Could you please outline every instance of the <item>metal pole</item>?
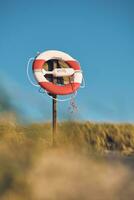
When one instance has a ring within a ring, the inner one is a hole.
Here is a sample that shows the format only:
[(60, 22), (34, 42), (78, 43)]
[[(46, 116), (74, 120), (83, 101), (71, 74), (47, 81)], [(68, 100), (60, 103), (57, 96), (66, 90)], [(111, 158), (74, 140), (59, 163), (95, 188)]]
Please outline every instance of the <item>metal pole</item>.
[(56, 99), (57, 95), (53, 95), (54, 100), (53, 98), (52, 103), (52, 128), (53, 126), (52, 135), (52, 144), (55, 145), (56, 143), (56, 137), (57, 123), (57, 103)]
[[(56, 102), (57, 95), (53, 94), (48, 93), (50, 94), (48, 95), (51, 95), (53, 97), (52, 102), (52, 145), (54, 146), (56, 143), (56, 136), (57, 120), (57, 100)], [(48, 64), (49, 68), (50, 72), (51, 71), (55, 68), (57, 67), (57, 63), (56, 60), (49, 60)], [(49, 80), (54, 83), (56, 84), (57, 81), (56, 78), (55, 78), (51, 76), (50, 78), (49, 76)]]
[[(56, 145), (56, 141), (57, 129), (57, 100), (56, 102), (57, 95), (52, 94), (53, 99), (52, 100), (52, 125), (53, 129), (52, 134), (52, 143), (54, 147)], [(55, 61), (53, 61), (53, 69), (57, 68), (57, 62)], [(56, 85), (57, 79), (53, 77), (53, 83), (55, 83)]]

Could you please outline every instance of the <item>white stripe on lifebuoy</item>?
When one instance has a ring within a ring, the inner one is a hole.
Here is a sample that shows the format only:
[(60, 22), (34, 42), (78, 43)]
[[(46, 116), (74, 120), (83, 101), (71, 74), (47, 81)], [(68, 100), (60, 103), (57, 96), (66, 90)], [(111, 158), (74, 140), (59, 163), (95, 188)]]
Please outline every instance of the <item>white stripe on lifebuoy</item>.
[(42, 70), (34, 70), (34, 74), (37, 81), (38, 82), (49, 82), (44, 76), (42, 72)]
[(49, 50), (47, 51), (42, 53), (38, 55), (37, 59), (36, 57), (37, 60), (41, 59), (45, 59), (43, 60), (47, 61), (51, 59), (61, 59), (65, 61), (71, 60), (75, 60), (74, 61), (76, 60), (69, 55), (64, 52), (59, 51), (55, 50)]

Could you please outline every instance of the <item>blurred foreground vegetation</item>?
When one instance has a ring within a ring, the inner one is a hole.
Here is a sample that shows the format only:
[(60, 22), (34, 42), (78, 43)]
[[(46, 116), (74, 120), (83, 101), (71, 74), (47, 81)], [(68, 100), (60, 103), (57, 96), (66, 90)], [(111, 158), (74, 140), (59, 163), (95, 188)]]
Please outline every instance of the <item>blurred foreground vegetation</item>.
[(112, 200), (116, 200), (120, 199), (129, 200), (133, 199), (134, 194), (133, 190), (134, 186), (134, 176), (131, 169), (132, 165), (125, 165), (127, 161), (126, 157), (132, 159), (131, 164), (133, 164), (134, 142), (134, 125), (130, 124), (116, 124), (81, 122), (63, 122), (58, 124), (57, 143), (55, 147), (52, 147), (51, 130), (51, 123), (22, 125), (18, 125), (15, 120), (0, 119), (0, 200), (72, 200), (103, 200), (107, 199)]

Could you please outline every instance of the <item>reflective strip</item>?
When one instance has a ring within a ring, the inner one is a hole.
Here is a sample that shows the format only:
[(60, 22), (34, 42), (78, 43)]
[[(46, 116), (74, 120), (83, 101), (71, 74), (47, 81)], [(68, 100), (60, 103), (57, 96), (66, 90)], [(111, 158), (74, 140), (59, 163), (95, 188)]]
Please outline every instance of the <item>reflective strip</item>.
[(82, 81), (82, 73), (80, 72), (75, 72), (74, 77), (74, 83), (80, 83), (81, 85)]

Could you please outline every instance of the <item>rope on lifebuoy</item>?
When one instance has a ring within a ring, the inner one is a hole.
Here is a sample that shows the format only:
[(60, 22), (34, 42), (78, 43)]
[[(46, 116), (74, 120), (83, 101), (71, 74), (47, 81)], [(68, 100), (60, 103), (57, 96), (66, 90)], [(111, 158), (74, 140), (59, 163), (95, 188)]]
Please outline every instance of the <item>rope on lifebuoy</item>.
[(31, 59), (30, 57), (27, 63), (27, 70), (26, 68), (27, 77), (29, 81), (32, 85), (36, 87), (40, 87), (39, 84), (35, 84), (31, 79), (31, 78), (29, 74), (29, 70), (30, 62), (36, 58), (31, 57)]

